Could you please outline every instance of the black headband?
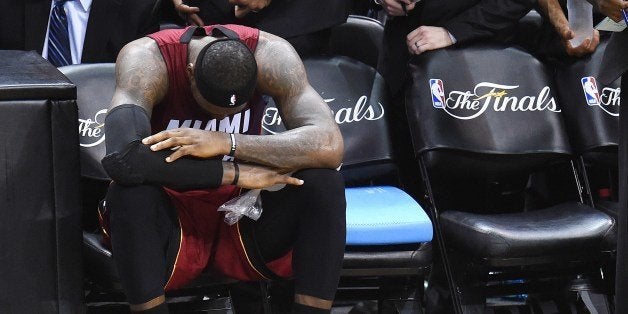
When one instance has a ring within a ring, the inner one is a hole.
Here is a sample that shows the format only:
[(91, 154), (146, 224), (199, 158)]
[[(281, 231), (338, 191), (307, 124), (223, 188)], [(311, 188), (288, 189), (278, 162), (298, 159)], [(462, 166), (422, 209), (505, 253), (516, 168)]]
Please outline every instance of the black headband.
[[(217, 106), (229, 108), (240, 106), (246, 102), (253, 94), (255, 89), (257, 76), (257, 66), (254, 55), (245, 43), (241, 41), (235, 32), (222, 27), (213, 29), (223, 33), (228, 38), (221, 38), (211, 42), (201, 49), (197, 57), (194, 71), (194, 75), (197, 87), (202, 96), (211, 103)], [(210, 47), (218, 43), (228, 41), (235, 42), (243, 46), (250, 55), (250, 59), (253, 63), (252, 65), (254, 70), (253, 74), (239, 87), (232, 89), (226, 89), (218, 82), (210, 80), (205, 80), (203, 75), (201, 75), (201, 69), (203, 65), (202, 61)]]

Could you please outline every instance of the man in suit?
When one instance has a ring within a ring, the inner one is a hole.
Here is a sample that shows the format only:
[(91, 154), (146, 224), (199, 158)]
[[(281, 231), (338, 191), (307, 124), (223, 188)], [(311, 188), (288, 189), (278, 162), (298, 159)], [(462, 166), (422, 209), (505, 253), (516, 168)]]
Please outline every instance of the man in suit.
[(384, 51), (382, 55), (382, 74), (390, 86), (393, 95), (400, 92), (407, 74), (406, 63), (412, 55), (417, 55), (427, 51), (484, 39), (503, 40), (509, 36), (509, 32), (516, 24), (535, 4), (535, 0), (486, 0), (460, 1), (424, 0), (417, 2), (410, 0), (381, 0), (381, 5), (391, 18), (386, 23), (384, 39)]
[[(71, 0), (80, 2), (89, 15), (87, 22), (80, 63), (115, 62), (118, 53), (124, 45), (133, 40), (159, 29), (159, 0), (135, 0), (131, 1), (115, 0)], [(50, 0), (27, 0), (23, 1), (0, 1), (0, 49), (27, 50), (34, 50), (42, 54), (47, 32), (50, 13), (52, 4)]]
[(346, 0), (302, 0), (298, 1), (266, 0), (172, 0), (176, 10), (185, 17), (188, 23), (197, 25), (218, 23), (223, 24), (228, 23), (239, 24), (254, 27), (281, 37), (285, 39), (292, 45), (302, 58), (308, 56), (322, 53), (326, 50), (330, 34), (330, 27), (345, 22), (348, 16), (350, 2)]

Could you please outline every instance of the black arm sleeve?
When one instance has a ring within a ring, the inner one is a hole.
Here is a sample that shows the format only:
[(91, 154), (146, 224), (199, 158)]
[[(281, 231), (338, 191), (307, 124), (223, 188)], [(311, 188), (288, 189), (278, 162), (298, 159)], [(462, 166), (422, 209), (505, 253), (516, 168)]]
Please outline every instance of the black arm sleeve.
[(102, 165), (111, 178), (117, 183), (124, 185), (155, 184), (177, 189), (189, 189), (215, 187), (221, 185), (223, 173), (222, 161), (218, 159), (205, 159), (183, 158), (171, 163), (165, 162), (165, 158), (171, 154), (170, 150), (154, 152), (149, 147), (140, 141), (151, 134), (150, 122), (147, 114), (140, 106), (129, 104), (125, 104), (116, 107), (109, 112), (105, 120), (106, 148), (106, 155), (102, 161)]

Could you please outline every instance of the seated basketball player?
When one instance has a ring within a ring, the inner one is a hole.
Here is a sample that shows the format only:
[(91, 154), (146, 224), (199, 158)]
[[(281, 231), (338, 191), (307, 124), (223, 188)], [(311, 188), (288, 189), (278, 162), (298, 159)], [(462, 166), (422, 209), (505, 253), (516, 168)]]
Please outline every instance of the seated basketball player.
[[(295, 313), (329, 313), (338, 283), (345, 243), (345, 205), (343, 180), (336, 170), (343, 157), (342, 137), (327, 105), (308, 83), (303, 64), (291, 46), (281, 38), (251, 28), (228, 25), (161, 31), (130, 43), (121, 51), (116, 64), (116, 89), (106, 121), (106, 156), (102, 163), (114, 182), (108, 190), (106, 203), (113, 254), (132, 312), (168, 313), (163, 292), (181, 287), (205, 270), (242, 280), (260, 280), (295, 277), (295, 293), (293, 309)], [(232, 226), (227, 225), (217, 207), (246, 190), (275, 186), (280, 186), (261, 193), (263, 212), (260, 219), (255, 221), (245, 217)], [(288, 132), (274, 135), (260, 135), (264, 102), (262, 94), (274, 97)]]

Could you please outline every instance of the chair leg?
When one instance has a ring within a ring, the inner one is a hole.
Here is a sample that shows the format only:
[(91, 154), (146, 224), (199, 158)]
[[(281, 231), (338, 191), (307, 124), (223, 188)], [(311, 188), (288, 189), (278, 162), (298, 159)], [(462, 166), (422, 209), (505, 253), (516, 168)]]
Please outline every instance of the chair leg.
[(592, 314), (609, 314), (611, 313), (609, 300), (607, 295), (590, 291), (580, 291), (579, 294), (583, 301), (588, 311)]
[(393, 301), (394, 306), (396, 311), (396, 313), (403, 314), (423, 314), (422, 306), (420, 301), (415, 299), (416, 300), (401, 300)]
[(476, 283), (477, 284), (466, 286), (459, 286), (459, 296), (462, 308), (462, 312), (465, 314), (481, 314), (485, 313), (486, 307), (486, 296), (484, 293), (484, 288)]
[(454, 282), (457, 289), (457, 296), (453, 296), (459, 298), (462, 309), (462, 313), (467, 314), (483, 314), (486, 310), (486, 287), (488, 270), (481, 267), (476, 268), (470, 267), (464, 267), (465, 265), (460, 264), (458, 265), (454, 265)]
[(383, 279), (380, 283), (380, 289), (378, 301), (378, 313), (395, 313), (406, 314), (423, 313), (422, 305), (423, 295), (423, 280), (416, 277), (406, 277), (405, 279), (396, 277)]

